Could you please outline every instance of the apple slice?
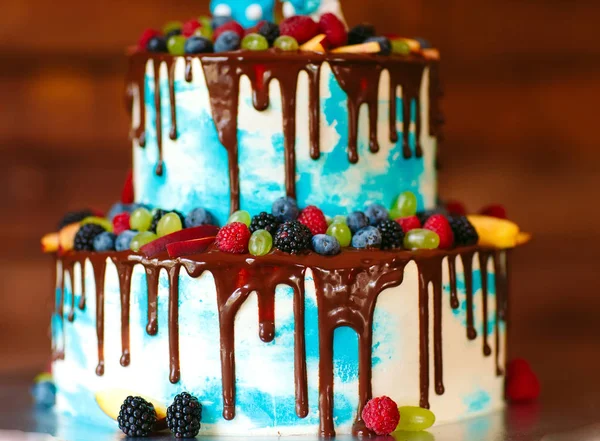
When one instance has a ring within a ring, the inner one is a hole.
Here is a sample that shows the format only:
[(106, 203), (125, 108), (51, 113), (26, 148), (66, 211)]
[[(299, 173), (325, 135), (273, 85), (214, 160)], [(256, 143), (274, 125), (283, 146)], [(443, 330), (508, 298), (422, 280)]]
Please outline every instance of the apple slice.
[(167, 409), (165, 405), (157, 400), (125, 389), (111, 389), (96, 393), (95, 397), (96, 401), (100, 408), (107, 416), (116, 421), (118, 417), (121, 406), (128, 396), (138, 396), (149, 402), (154, 406), (157, 416), (156, 429), (161, 430), (166, 428), (166, 423)]
[(174, 258), (188, 256), (192, 255), (199, 254), (207, 250), (216, 240), (216, 236), (215, 236), (187, 241), (179, 242), (172, 243), (167, 245), (167, 250), (170, 258)]
[(159, 238), (147, 244), (140, 248), (140, 252), (147, 258), (151, 258), (167, 251), (167, 245), (172, 243), (190, 241), (196, 239), (200, 239), (208, 237), (213, 237), (217, 235), (219, 228), (212, 225), (203, 225), (201, 226), (184, 229), (168, 235)]
[(53, 253), (59, 250), (59, 233), (49, 233), (42, 237), (41, 242), (42, 252), (47, 253)]

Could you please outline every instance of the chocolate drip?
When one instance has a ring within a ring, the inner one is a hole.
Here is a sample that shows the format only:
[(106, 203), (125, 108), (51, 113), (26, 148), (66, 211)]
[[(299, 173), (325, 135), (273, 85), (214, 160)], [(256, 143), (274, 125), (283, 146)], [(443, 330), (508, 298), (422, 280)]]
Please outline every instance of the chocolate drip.
[(482, 250), (478, 252), (479, 260), (481, 279), (482, 298), (483, 316), (483, 352), (485, 356), (491, 355), (492, 350), (488, 343), (488, 267), (488, 263), (490, 256), (489, 252)]
[(64, 317), (64, 293), (65, 291), (64, 287), (65, 269), (64, 271), (65, 266), (64, 262), (60, 262), (60, 272), (55, 264), (57, 281), (57, 287), (59, 291), (59, 298), (55, 300), (55, 313), (58, 317), (61, 323), (62, 341), (62, 348), (57, 347), (58, 343), (59, 342), (53, 341), (52, 360), (60, 360), (64, 359), (65, 353), (65, 346)]
[(177, 125), (176, 109), (175, 86), (175, 70), (177, 58), (173, 58), (169, 60), (167, 72), (168, 72), (168, 84), (169, 90), (170, 108), (171, 126), (169, 136), (171, 140), (177, 140), (178, 136)]
[(156, 113), (155, 122), (156, 133), (158, 152), (158, 161), (156, 166), (155, 173), (159, 176), (163, 176), (163, 152), (162, 154), (163, 147), (162, 118), (161, 96), (160, 79), (160, 67), (162, 63), (160, 59), (153, 59), (154, 77), (154, 97), (155, 115)]
[(170, 382), (174, 384), (178, 383), (180, 379), (179, 335), (179, 282), (180, 266), (176, 265), (168, 269), (169, 283), (169, 309), (168, 313), (169, 343), (170, 371)]
[(96, 374), (101, 377), (104, 373), (104, 318), (104, 290), (105, 276), (106, 262), (103, 256), (98, 255), (96, 259), (92, 260), (94, 272), (95, 287), (96, 295), (96, 324), (98, 359), (98, 364), (96, 368)]
[(124, 367), (129, 366), (130, 362), (130, 302), (131, 280), (133, 269), (133, 265), (126, 261), (122, 261), (115, 257), (111, 258), (117, 269), (119, 279), (121, 314), (121, 338), (122, 354), (120, 360), (120, 364)]
[(467, 336), (469, 340), (473, 340), (478, 336), (474, 326), (473, 296), (473, 260), (474, 252), (469, 252), (467, 253), (461, 254), (461, 258), (463, 266), (463, 270), (465, 282), (466, 302)]
[(496, 370), (497, 377), (504, 374), (503, 363), (499, 360), (500, 346), (500, 320), (507, 322), (507, 308), (509, 284), (508, 283), (509, 267), (508, 269), (509, 260), (507, 255), (510, 251), (495, 251), (493, 256), (496, 285), (496, 312), (495, 335), (496, 350), (495, 354)]
[(133, 110), (134, 100), (134, 90), (138, 90), (138, 111), (140, 120), (139, 125), (131, 130), (130, 137), (132, 140), (136, 140), (140, 147), (145, 147), (146, 143), (146, 109), (145, 96), (146, 64), (148, 57), (141, 60), (134, 56), (130, 58), (130, 62), (129, 71), (127, 79), (127, 104), (129, 112)]
[(83, 260), (79, 262), (81, 271), (81, 284), (82, 282), (81, 288), (82, 288), (80, 300), (78, 306), (81, 311), (85, 310), (86, 304), (86, 277), (85, 260)]
[(443, 126), (445, 122), (445, 118), (441, 108), (441, 100), (444, 95), (444, 93), (439, 74), (439, 63), (435, 62), (430, 65), (430, 71), (429, 94), (430, 99), (429, 112), (429, 120), (430, 136), (437, 138), (438, 142), (443, 142), (444, 139)]
[(349, 161), (352, 163), (357, 163), (359, 159), (358, 154), (358, 128), (360, 108), (362, 104), (367, 104), (369, 113), (370, 149), (373, 153), (379, 152), (379, 145), (377, 137), (378, 104), (379, 82), (383, 65), (379, 64), (371, 65), (367, 65), (360, 63), (353, 64), (345, 60), (331, 60), (330, 64), (340, 86), (346, 93), (348, 97), (349, 129), (348, 149)]
[(305, 71), (308, 75), (309, 83), (309, 126), (310, 148), (310, 157), (315, 160), (320, 159), (320, 87), (321, 65), (320, 63), (310, 63), (306, 65)]
[(157, 312), (158, 306), (157, 302), (158, 294), (159, 276), (160, 268), (145, 266), (146, 275), (148, 292), (147, 325), (146, 330), (149, 335), (157, 335), (158, 331), (158, 327)]
[(457, 291), (456, 270), (456, 256), (448, 256), (449, 273), (450, 283), (450, 305), (452, 309), (458, 309), (460, 305), (458, 299)]
[[(66, 269), (66, 272), (69, 272), (71, 291), (71, 300), (70, 311), (68, 317), (68, 321), (73, 322), (75, 317), (75, 286), (74, 267), (74, 263), (70, 263)], [(63, 281), (65, 276), (63, 271)]]
[(185, 75), (184, 75), (186, 82), (191, 83), (193, 80), (193, 75), (192, 62), (191, 58), (187, 57), (185, 59)]

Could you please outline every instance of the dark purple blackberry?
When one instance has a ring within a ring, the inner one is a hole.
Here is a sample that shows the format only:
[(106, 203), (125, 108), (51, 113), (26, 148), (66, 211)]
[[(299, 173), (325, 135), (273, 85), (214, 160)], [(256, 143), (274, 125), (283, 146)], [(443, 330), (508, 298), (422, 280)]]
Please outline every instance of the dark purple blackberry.
[(272, 46), (277, 38), (280, 36), (280, 30), (278, 25), (271, 22), (266, 21), (258, 28), (258, 33), (266, 38), (270, 46)]
[(95, 224), (86, 224), (81, 226), (75, 236), (74, 241), (74, 250), (79, 251), (94, 251), (94, 240), (97, 236), (106, 231), (102, 226)]
[(454, 234), (455, 244), (457, 246), (469, 246), (478, 244), (479, 238), (478, 233), (470, 222), (467, 217), (463, 216), (448, 216), (448, 220), (450, 224), (452, 230)]
[(157, 415), (154, 406), (142, 398), (129, 396), (125, 400), (122, 405), (117, 420), (120, 428), (128, 437), (147, 437), (153, 433), (155, 424), (157, 419)]
[(186, 392), (182, 392), (176, 396), (173, 402), (167, 409), (167, 425), (176, 438), (193, 438), (198, 435), (201, 425), (202, 406), (199, 402), (197, 398)]
[(284, 252), (291, 254), (298, 254), (303, 252), (309, 250), (311, 246), (312, 236), (311, 232), (309, 228), (297, 221), (288, 221), (280, 226), (277, 231), (274, 242), (276, 248)]
[(152, 222), (150, 227), (150, 231), (156, 233), (158, 223), (163, 216), (168, 213), (174, 213), (178, 215), (182, 223), (182, 226), (185, 226), (185, 216), (180, 212), (176, 210), (170, 210), (156, 209), (152, 211), (153, 217)]
[(404, 237), (404, 232), (399, 224), (392, 220), (386, 220), (382, 222), (377, 227), (381, 234), (382, 238), (381, 248), (384, 250), (389, 249), (393, 249), (402, 248)]
[(60, 222), (58, 226), (59, 230), (68, 225), (74, 223), (79, 222), (88, 217), (93, 216), (92, 210), (86, 209), (84, 210), (76, 211), (67, 213)]
[(351, 45), (361, 44), (365, 42), (369, 38), (374, 37), (376, 34), (375, 27), (370, 24), (366, 23), (355, 26), (351, 29), (348, 34), (348, 44)]
[(275, 216), (266, 212), (261, 212), (260, 214), (253, 217), (249, 228), (252, 233), (258, 230), (262, 229), (268, 231), (271, 235), (275, 235), (281, 223)]

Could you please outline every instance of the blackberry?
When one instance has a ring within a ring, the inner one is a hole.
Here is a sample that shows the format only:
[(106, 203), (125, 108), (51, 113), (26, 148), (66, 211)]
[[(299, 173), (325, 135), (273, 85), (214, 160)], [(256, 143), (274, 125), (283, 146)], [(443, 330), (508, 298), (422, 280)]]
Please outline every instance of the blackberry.
[(156, 412), (153, 405), (142, 398), (129, 396), (125, 400), (122, 405), (117, 420), (120, 428), (128, 437), (146, 437), (152, 434), (157, 418)]
[(284, 252), (291, 254), (298, 254), (311, 248), (312, 235), (309, 228), (297, 221), (288, 221), (280, 226), (277, 231), (274, 242), (276, 248)]
[(271, 47), (275, 41), (280, 35), (280, 31), (279, 26), (273, 23), (265, 21), (258, 29), (258, 33), (266, 38)]
[(365, 23), (354, 27), (349, 31), (348, 36), (348, 45), (354, 45), (363, 43), (369, 38), (374, 37), (376, 33), (373, 25)]
[(454, 234), (455, 244), (457, 246), (469, 246), (478, 244), (479, 238), (478, 233), (468, 219), (464, 216), (449, 216), (448, 219), (452, 230)]
[(260, 214), (253, 217), (249, 228), (252, 233), (258, 230), (262, 229), (268, 231), (272, 236), (276, 233), (281, 223), (275, 216), (266, 212), (261, 212)]
[(379, 224), (377, 228), (381, 232), (382, 240), (381, 247), (383, 250), (390, 249), (402, 248), (404, 237), (404, 233), (401, 226), (393, 220), (385, 220)]
[(76, 211), (67, 213), (60, 222), (58, 228), (59, 230), (68, 225), (81, 221), (87, 217), (93, 216), (92, 210), (86, 209), (84, 210)]
[(156, 233), (158, 223), (163, 216), (168, 213), (174, 213), (178, 215), (181, 221), (182, 225), (185, 225), (185, 216), (180, 212), (176, 210), (170, 210), (156, 209), (152, 211), (153, 217), (149, 232), (150, 231)]
[(202, 406), (199, 402), (197, 398), (186, 392), (182, 392), (176, 396), (173, 402), (167, 409), (167, 425), (176, 438), (193, 438), (198, 435), (201, 425)]
[(75, 236), (74, 241), (74, 251), (94, 251), (94, 241), (97, 236), (106, 231), (102, 226), (95, 224), (84, 224), (78, 231)]

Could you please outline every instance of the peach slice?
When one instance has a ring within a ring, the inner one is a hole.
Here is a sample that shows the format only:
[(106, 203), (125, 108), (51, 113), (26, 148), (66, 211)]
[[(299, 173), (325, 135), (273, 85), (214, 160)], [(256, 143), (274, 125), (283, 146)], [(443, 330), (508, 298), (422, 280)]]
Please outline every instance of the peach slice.
[(518, 237), (520, 233), (520, 229), (518, 225), (511, 221), (482, 215), (469, 215), (468, 219), (476, 230), (479, 236), (479, 245), (503, 249), (508, 248), (513, 248), (518, 245)]
[(349, 53), (362, 54), (371, 53), (375, 54), (381, 52), (381, 47), (379, 42), (370, 42), (366, 43), (354, 45), (343, 46), (335, 49), (330, 52), (338, 54), (345, 53)]
[(151, 258), (167, 251), (167, 245), (172, 243), (190, 241), (196, 239), (200, 239), (208, 237), (213, 237), (217, 235), (219, 228), (211, 225), (204, 225), (196, 227), (181, 230), (176, 232), (159, 238), (147, 244), (140, 248), (140, 252), (147, 258)]
[(61, 229), (58, 234), (59, 236), (59, 250), (63, 252), (71, 251), (74, 247), (74, 240), (76, 235), (80, 228), (81, 224), (79, 223), (75, 223), (68, 225)]
[(421, 52), (424, 58), (428, 60), (440, 60), (440, 54), (439, 50), (435, 49), (423, 49)]
[(121, 406), (128, 396), (138, 396), (149, 402), (154, 406), (157, 416), (156, 428), (160, 430), (166, 428), (166, 421), (167, 409), (165, 405), (157, 400), (125, 389), (111, 389), (96, 393), (95, 399), (100, 408), (107, 416), (116, 421), (118, 417)]
[(49, 233), (42, 237), (41, 242), (42, 252), (47, 253), (53, 253), (59, 251), (59, 233)]
[(323, 44), (326, 39), (326, 34), (319, 34), (300, 46), (300, 50), (303, 51), (322, 53), (327, 52)]
[(188, 256), (192, 255), (199, 254), (207, 250), (216, 240), (216, 236), (212, 236), (188, 241), (171, 243), (167, 245), (167, 250), (170, 258), (174, 258)]

